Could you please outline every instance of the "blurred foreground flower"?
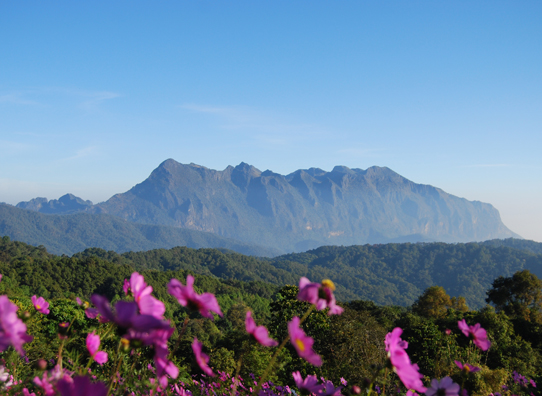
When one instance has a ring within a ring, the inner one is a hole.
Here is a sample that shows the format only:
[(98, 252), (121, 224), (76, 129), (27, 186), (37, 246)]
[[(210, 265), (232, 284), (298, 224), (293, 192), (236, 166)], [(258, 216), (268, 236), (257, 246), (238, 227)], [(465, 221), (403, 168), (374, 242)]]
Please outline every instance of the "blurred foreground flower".
[(269, 337), (268, 330), (263, 326), (257, 326), (254, 320), (251, 315), (251, 311), (247, 311), (246, 316), (245, 323), (246, 331), (251, 335), (252, 335), (257, 342), (264, 346), (271, 347), (277, 346), (278, 342)]
[(326, 280), (322, 281), (322, 284), (316, 283), (312, 283), (305, 277), (300, 277), (299, 287), (298, 300), (308, 302), (315, 305), (316, 309), (321, 310), (329, 308), (328, 315), (336, 314), (340, 314), (345, 310), (337, 305), (333, 292), (335, 290), (335, 286), (331, 280)]
[(197, 338), (195, 338), (192, 344), (192, 348), (197, 362), (199, 366), (205, 373), (206, 374), (211, 376), (215, 376), (215, 374), (212, 370), (208, 365), (209, 360), (209, 356), (203, 353), (202, 350), (202, 343), (197, 340)]
[(93, 332), (87, 335), (86, 342), (86, 346), (89, 353), (94, 361), (101, 365), (108, 361), (108, 356), (107, 352), (102, 351), (98, 351), (100, 344), (100, 337)]
[(435, 396), (433, 395), (442, 396), (459, 396), (460, 386), (456, 383), (449, 377), (445, 377), (440, 380), (434, 379), (431, 381), (431, 385), (426, 392), (426, 396)]
[(178, 280), (174, 278), (168, 284), (168, 293), (177, 299), (180, 304), (193, 311), (199, 311), (201, 315), (210, 319), (214, 319), (212, 312), (216, 312), (221, 318), (223, 315), (215, 296), (211, 293), (205, 293), (198, 295), (193, 288), (194, 279), (192, 275), (188, 275), (186, 279), (186, 286), (184, 285)]
[(36, 294), (32, 296), (31, 300), (34, 306), (37, 311), (43, 314), (49, 314), (50, 310), (49, 312), (48, 306), (49, 308), (49, 303), (42, 297), (37, 298)]
[(419, 370), (417, 364), (411, 364), (409, 356), (404, 350), (408, 347), (408, 343), (400, 338), (403, 329), (397, 327), (391, 332), (386, 335), (385, 341), (386, 349), (389, 358), (394, 370), (407, 389), (412, 389), (422, 393), (428, 389), (423, 386), (421, 379), (424, 376), (418, 372)]
[(458, 327), (463, 333), (466, 337), (472, 336), (474, 344), (483, 351), (489, 350), (491, 343), (487, 338), (487, 333), (485, 329), (483, 329), (479, 323), (473, 326), (469, 326), (464, 319), (458, 322)]
[(299, 356), (306, 360), (310, 363), (316, 366), (322, 366), (322, 359), (312, 348), (314, 341), (311, 337), (308, 337), (300, 327), (300, 317), (294, 317), (288, 324), (288, 330), (291, 340), (290, 340), (292, 344), (296, 350)]
[(7, 296), (3, 295), (0, 298), (0, 352), (6, 350), (11, 345), (20, 355), (24, 355), (24, 351), (21, 345), (32, 341), (33, 337), (26, 334), (27, 328), (21, 319), (19, 319), (16, 313), (18, 309), (16, 305), (10, 302)]

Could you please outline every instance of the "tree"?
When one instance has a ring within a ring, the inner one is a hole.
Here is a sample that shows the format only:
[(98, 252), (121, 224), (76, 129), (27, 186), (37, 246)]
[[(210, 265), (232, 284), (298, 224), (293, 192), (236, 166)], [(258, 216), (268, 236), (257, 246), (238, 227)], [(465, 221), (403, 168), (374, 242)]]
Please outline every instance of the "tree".
[(527, 320), (534, 320), (539, 321), (542, 313), (542, 281), (528, 270), (517, 271), (512, 277), (499, 277), (493, 281), (491, 289), (487, 291), (487, 295), (486, 302), (494, 305), (497, 311), (503, 311), (508, 315), (512, 317), (521, 317)]
[(413, 305), (412, 309), (414, 313), (418, 314), (418, 315), (430, 318), (442, 318), (446, 316), (448, 308), (451, 307), (452, 303), (450, 297), (446, 292), (444, 288), (440, 286), (431, 286), (424, 291), (424, 292)]

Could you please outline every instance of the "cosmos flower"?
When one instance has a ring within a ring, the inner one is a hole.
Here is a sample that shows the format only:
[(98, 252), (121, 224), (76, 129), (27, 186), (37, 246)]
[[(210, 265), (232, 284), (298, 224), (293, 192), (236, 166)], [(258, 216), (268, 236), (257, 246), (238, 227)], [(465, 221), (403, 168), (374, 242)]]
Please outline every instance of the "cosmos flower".
[(49, 312), (48, 306), (49, 308), (49, 303), (42, 297), (37, 298), (36, 294), (32, 296), (31, 300), (34, 306), (37, 311), (43, 314), (49, 314), (50, 310)]
[(309, 375), (303, 380), (301, 373), (298, 371), (292, 373), (296, 386), (301, 393), (308, 394), (313, 393), (318, 394), (324, 389), (324, 385), (318, 384), (318, 381), (316, 375)]
[(209, 356), (203, 353), (202, 350), (202, 343), (197, 340), (197, 338), (195, 338), (192, 344), (192, 348), (197, 362), (199, 366), (205, 373), (206, 374), (210, 376), (215, 376), (214, 372), (212, 370), (208, 365), (209, 360)]
[(251, 315), (251, 311), (247, 311), (245, 323), (246, 331), (255, 338), (257, 342), (264, 346), (271, 347), (277, 346), (278, 342), (269, 337), (268, 330), (263, 326), (257, 326), (254, 320)]
[(24, 351), (21, 345), (32, 341), (33, 337), (26, 334), (27, 329), (26, 326), (21, 319), (19, 319), (16, 313), (18, 309), (16, 305), (9, 301), (8, 297), (3, 294), (0, 298), (0, 351), (4, 351), (11, 345), (20, 355), (24, 355)]
[(389, 358), (394, 370), (397, 374), (407, 389), (415, 390), (421, 393), (425, 392), (428, 389), (423, 386), (421, 379), (423, 375), (419, 373), (419, 369), (417, 365), (411, 363), (408, 355), (405, 351), (408, 347), (408, 343), (400, 338), (403, 329), (397, 327), (391, 332), (386, 335), (385, 341), (386, 349)]
[(320, 394), (323, 396), (337, 396), (341, 395), (341, 391), (343, 387), (344, 386), (340, 386), (336, 388), (335, 388), (332, 382), (328, 380), (324, 382), (324, 391)]
[(215, 296), (211, 293), (205, 293), (198, 295), (193, 288), (194, 279), (192, 275), (188, 275), (186, 279), (186, 286), (176, 279), (172, 279), (168, 284), (168, 293), (177, 299), (179, 303), (193, 311), (199, 311), (201, 315), (210, 319), (213, 319), (213, 315), (210, 311), (215, 312), (222, 317), (223, 315)]
[(331, 280), (326, 280), (322, 281), (322, 284), (316, 283), (312, 283), (305, 277), (301, 277), (299, 284), (299, 292), (297, 298), (301, 301), (305, 301), (315, 305), (316, 309), (321, 310), (329, 308), (328, 315), (336, 314), (340, 314), (345, 310), (337, 305), (333, 292), (335, 290), (335, 286)]
[(100, 345), (100, 337), (93, 332), (87, 335), (86, 342), (86, 346), (89, 353), (94, 361), (101, 365), (108, 361), (108, 356), (107, 352), (98, 350)]
[(139, 308), (140, 313), (154, 316), (159, 319), (163, 319), (163, 315), (165, 311), (165, 307), (164, 303), (153, 297), (151, 294), (153, 290), (152, 286), (147, 286), (143, 276), (137, 272), (133, 272), (129, 281), (125, 279), (124, 282), (123, 289), (126, 295), (132, 295)]
[(463, 364), (459, 361), (455, 360), (454, 362), (459, 369), (464, 371), (468, 373), (469, 372), (475, 373), (481, 370), (479, 367), (473, 366), (467, 363)]
[(65, 376), (57, 382), (57, 387), (61, 396), (106, 396), (108, 391), (106, 386), (101, 382), (91, 383), (90, 378), (86, 376), (77, 376), (73, 378)]
[(445, 377), (440, 380), (434, 379), (431, 381), (431, 385), (426, 392), (426, 396), (440, 395), (445, 396), (459, 396), (460, 386), (456, 383), (449, 377)]
[(463, 333), (466, 337), (472, 336), (474, 344), (483, 351), (489, 350), (491, 343), (487, 338), (487, 333), (485, 329), (481, 328), (480, 324), (478, 322), (475, 326), (470, 326), (466, 323), (465, 319), (458, 322), (458, 327)]
[(316, 366), (322, 366), (322, 359), (312, 348), (314, 341), (311, 337), (308, 337), (300, 327), (300, 321), (299, 317), (294, 317), (288, 324), (288, 331), (290, 336), (290, 340), (292, 344), (296, 350), (299, 356), (306, 360), (310, 363)]
[(45, 393), (46, 396), (54, 395), (55, 393), (53, 386), (50, 381), (48, 377), (48, 373), (44, 372), (41, 379), (37, 376), (34, 378), (33, 382), (38, 386), (42, 388)]

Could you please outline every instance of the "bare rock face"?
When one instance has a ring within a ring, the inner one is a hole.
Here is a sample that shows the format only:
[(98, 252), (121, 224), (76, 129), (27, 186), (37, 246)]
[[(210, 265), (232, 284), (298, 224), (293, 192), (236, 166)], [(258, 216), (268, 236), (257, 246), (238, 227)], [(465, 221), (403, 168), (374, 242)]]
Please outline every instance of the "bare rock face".
[(136, 223), (166, 225), (208, 232), (250, 243), (271, 247), (285, 251), (302, 251), (322, 245), (346, 245), (372, 243), (433, 241), (454, 242), (480, 241), (498, 238), (519, 237), (503, 224), (497, 210), (489, 204), (458, 198), (432, 186), (413, 183), (386, 167), (372, 167), (365, 170), (336, 166), (330, 173), (317, 168), (298, 170), (286, 176), (267, 170), (263, 172), (245, 163), (219, 171), (193, 164), (184, 165), (169, 158), (157, 167), (146, 180), (124, 193), (115, 195), (107, 201), (84, 209), (96, 213), (108, 213)]

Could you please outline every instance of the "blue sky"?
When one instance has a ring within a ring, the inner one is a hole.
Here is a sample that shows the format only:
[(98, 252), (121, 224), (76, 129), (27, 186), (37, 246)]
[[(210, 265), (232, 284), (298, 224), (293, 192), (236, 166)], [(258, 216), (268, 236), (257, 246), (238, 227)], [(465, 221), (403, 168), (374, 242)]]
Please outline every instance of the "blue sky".
[(541, 1), (247, 1), (106, 1), (80, 2), (32, 1), (0, 3), (0, 200), (12, 204), (38, 196), (54, 199), (69, 192), (98, 203), (143, 181), (164, 159), (171, 158), (183, 163), (192, 162), (218, 170), (244, 161), (260, 168), (286, 174), (300, 168), (319, 167), (330, 171), (335, 164), (364, 169), (373, 165), (386, 166), (415, 182), (434, 185), (452, 194), (494, 204), (506, 225), (525, 238), (542, 241), (542, 14)]

